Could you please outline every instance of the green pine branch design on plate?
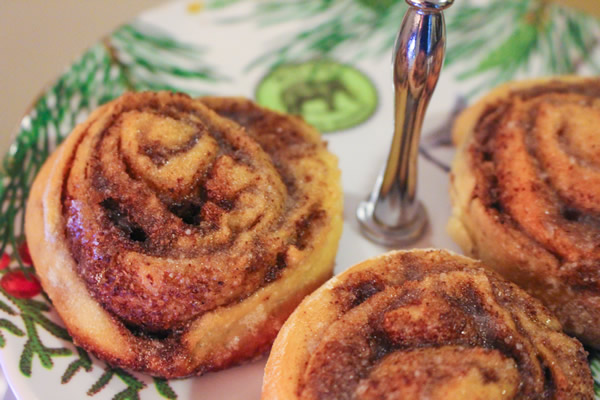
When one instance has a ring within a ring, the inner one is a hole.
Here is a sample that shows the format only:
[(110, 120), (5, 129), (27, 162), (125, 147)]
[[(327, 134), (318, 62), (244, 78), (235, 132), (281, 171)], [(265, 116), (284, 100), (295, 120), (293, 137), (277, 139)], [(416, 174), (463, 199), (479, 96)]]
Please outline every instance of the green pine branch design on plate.
[[(83, 121), (91, 110), (129, 90), (161, 90), (182, 91), (192, 83), (212, 83), (222, 79), (204, 60), (205, 54), (202, 49), (177, 41), (149, 26), (130, 24), (122, 27), (84, 53), (35, 103), (32, 109), (22, 121), (21, 128), (0, 167), (0, 266), (0, 273), (4, 278), (10, 275), (14, 286), (16, 279), (24, 283), (29, 294), (38, 284), (29, 257), (22, 249), (26, 247), (23, 236), (24, 212), (30, 184), (48, 156), (79, 122)], [(61, 382), (66, 385), (78, 371), (92, 372), (92, 360), (84, 350), (76, 347), (77, 355), (67, 346), (52, 348), (44, 344), (39, 334), (39, 328), (66, 342), (73, 342), (66, 329), (50, 320), (45, 314), (51, 307), (49, 302), (17, 296), (0, 288), (1, 292), (18, 310), (0, 299), (0, 311), (13, 318), (19, 316), (25, 328), (20, 328), (7, 318), (0, 318), (0, 347), (4, 347), (7, 341), (3, 333), (7, 332), (18, 337), (27, 337), (20, 359), (19, 369), (27, 378), (32, 375), (33, 362), (37, 358), (45, 369), (52, 369), (54, 357), (75, 357), (62, 376)], [(115, 375), (126, 384), (126, 388), (112, 399), (139, 399), (139, 392), (147, 386), (125, 371), (107, 366), (101, 378), (108, 381)], [(155, 379), (155, 390), (164, 398), (173, 399), (178, 397), (166, 380)], [(90, 394), (97, 393), (105, 387), (100, 380), (90, 390)], [(12, 258), (4, 262), (9, 252)]]
[[(404, 0), (313, 0), (297, 1), (265, 0), (257, 3), (252, 14), (233, 19), (225, 22), (236, 22), (247, 19), (255, 20), (258, 26), (266, 26), (300, 20), (308, 26), (285, 38), (284, 43), (270, 51), (257, 57), (247, 68), (251, 68), (264, 64), (273, 67), (289, 63), (296, 63), (319, 58), (337, 58), (341, 56), (349, 62), (357, 61), (364, 57), (388, 55), (393, 45), (400, 22), (407, 7)], [(223, 8), (246, 0), (213, 0), (207, 4), (211, 8)]]
[(66, 329), (56, 324), (47, 318), (42, 312), (46, 312), (50, 311), (49, 305), (42, 301), (31, 299), (21, 299), (10, 295), (3, 290), (0, 290), (20, 311), (20, 316), (23, 321), (28, 339), (25, 344), (20, 358), (19, 369), (25, 376), (30, 377), (32, 373), (32, 364), (34, 356), (37, 355), (43, 367), (50, 369), (53, 367), (52, 357), (69, 356), (73, 353), (68, 347), (50, 348), (44, 345), (39, 336), (37, 328), (41, 327), (54, 336), (65, 341), (72, 341)]
[[(449, 44), (445, 65), (461, 64), (461, 69), (457, 76), (460, 81), (478, 77), (486, 78), (470, 93), (473, 94), (513, 79), (521, 72), (532, 71), (529, 75), (570, 74), (577, 73), (586, 68), (590, 71), (600, 72), (600, 64), (591, 55), (600, 44), (600, 20), (567, 7), (555, 4), (548, 0), (494, 0), (482, 5), (474, 5), (467, 1), (457, 4), (448, 24)], [(472, 60), (479, 60), (474, 66)]]
[(194, 81), (213, 82), (225, 79), (205, 62), (205, 50), (179, 42), (163, 34), (156, 32), (150, 27), (139, 25), (125, 25), (106, 38), (103, 42), (113, 63), (118, 67), (119, 79), (127, 89), (139, 91), (144, 90), (166, 90), (178, 92), (189, 92), (189, 83)]
[(154, 378), (154, 382), (157, 392), (163, 396), (165, 398), (175, 400), (173, 399), (177, 399), (177, 395), (169, 385), (167, 380), (166, 379), (158, 378)]
[(107, 365), (104, 372), (96, 382), (92, 386), (87, 393), (90, 397), (100, 392), (112, 379), (115, 375), (128, 386), (122, 391), (116, 394), (113, 398), (113, 400), (138, 400), (140, 391), (145, 388), (146, 385), (130, 374), (123, 370), (118, 368), (113, 368)]
[[(19, 369), (24, 376), (31, 377), (33, 360), (36, 354), (44, 368), (51, 370), (54, 364), (51, 358), (61, 356), (73, 356), (73, 351), (67, 347), (50, 348), (44, 344), (38, 332), (38, 327), (42, 328), (54, 336), (66, 342), (73, 342), (66, 329), (53, 322), (42, 313), (50, 312), (50, 306), (47, 302), (34, 299), (16, 297), (8, 293), (0, 287), (0, 292), (20, 311), (18, 312), (5, 302), (0, 299), (0, 311), (12, 316), (20, 316), (25, 327), (24, 331), (9, 320), (0, 317), (0, 328), (18, 337), (27, 337), (19, 362)], [(87, 392), (89, 396), (95, 395), (104, 389), (115, 375), (125, 384), (126, 388), (114, 395), (113, 400), (138, 400), (140, 391), (146, 388), (146, 384), (124, 370), (106, 365), (103, 373)], [(76, 346), (77, 358), (68, 365), (61, 378), (61, 383), (67, 384), (80, 369), (90, 373), (93, 368), (92, 360), (86, 351)], [(156, 392), (166, 399), (176, 399), (177, 395), (165, 379), (154, 378)], [(0, 334), (0, 347), (4, 347), (6, 339)], [(10, 272), (10, 269), (4, 269), (3, 273)]]
[(61, 378), (61, 383), (65, 384), (69, 382), (72, 378), (82, 367), (85, 371), (90, 372), (92, 369), (92, 361), (86, 351), (78, 347), (77, 346), (78, 358), (70, 363)]
[[(7, 245), (18, 248), (18, 236), (22, 231), (24, 220), (24, 210), (30, 184), (48, 155), (59, 142), (97, 106), (115, 98), (127, 90), (162, 90), (183, 91), (185, 82), (214, 82), (220, 79), (201, 59), (202, 52), (189, 45), (180, 43), (164, 35), (150, 32), (149, 28), (136, 25), (126, 25), (118, 30), (101, 44), (97, 44), (84, 53), (35, 104), (31, 111), (22, 122), (21, 129), (4, 159), (0, 173), (0, 254), (4, 252)], [(24, 268), (21, 258), (17, 254), (17, 263)], [(188, 69), (181, 68), (185, 61)]]
[[(548, 0), (491, 0), (484, 3), (463, 0), (447, 11), (448, 48), (446, 65), (462, 64), (456, 73), (459, 80), (486, 78), (484, 83), (478, 84), (472, 94), (514, 78), (521, 72), (534, 71), (539, 75), (576, 73), (584, 69), (600, 73), (600, 62), (592, 57), (593, 50), (600, 46), (600, 20)], [(233, 20), (254, 19), (260, 27), (301, 19), (306, 27), (285, 39), (284, 44), (256, 58), (249, 68), (266, 63), (273, 67), (283, 64), (338, 56), (351, 57), (350, 62), (372, 55), (389, 56), (406, 8), (404, 0), (316, 0), (296, 1), (267, 0), (256, 3), (252, 14)], [(246, 0), (213, 0), (208, 5), (213, 8), (223, 8)]]
[[(0, 318), (0, 328), (16, 336), (21, 337), (25, 336), (25, 332), (18, 327), (10, 321), (4, 318)], [(9, 306), (4, 302), (0, 300), (0, 310), (12, 316), (16, 316), (16, 312)], [(4, 347), (6, 343), (6, 339), (0, 330), (0, 348)]]
[(591, 351), (589, 359), (592, 376), (594, 380), (594, 390), (596, 399), (600, 399), (600, 359), (595, 351)]
[[(108, 365), (106, 365), (104, 372), (90, 388), (87, 392), (87, 396), (93, 396), (103, 390), (110, 381), (116, 376), (126, 385), (125, 389), (117, 393), (112, 399), (115, 400), (139, 400), (140, 398), (139, 392), (145, 388), (146, 388), (146, 384), (142, 382), (132, 375), (124, 370), (119, 368), (114, 368)], [(156, 391), (164, 398), (172, 400), (177, 399), (177, 395), (170, 386), (167, 380), (160, 378), (153, 378)]]

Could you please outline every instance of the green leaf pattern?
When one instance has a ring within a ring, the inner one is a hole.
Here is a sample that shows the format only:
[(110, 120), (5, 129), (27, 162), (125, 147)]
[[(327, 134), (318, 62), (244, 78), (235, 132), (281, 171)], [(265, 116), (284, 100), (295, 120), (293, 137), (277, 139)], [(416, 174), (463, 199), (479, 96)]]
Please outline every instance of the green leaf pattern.
[[(446, 66), (461, 65), (455, 69), (458, 80), (477, 79), (482, 82), (469, 94), (475, 94), (506, 81), (514, 79), (524, 72), (535, 75), (571, 74), (583, 71), (600, 72), (598, 65), (590, 55), (599, 44), (600, 30), (600, 21), (596, 18), (546, 0), (494, 0), (480, 6), (468, 0), (457, 4), (451, 14), (448, 25), (449, 45), (446, 61)], [(472, 69), (467, 66), (474, 59), (482, 60)]]
[(157, 392), (161, 394), (164, 398), (172, 400), (177, 399), (177, 395), (169, 385), (167, 380), (160, 378), (154, 378), (154, 381)]
[[(33, 269), (24, 263), (17, 249), (23, 240), (24, 212), (30, 184), (50, 152), (61, 142), (77, 123), (82, 122), (94, 108), (117, 97), (127, 90), (161, 90), (184, 91), (188, 82), (214, 82), (224, 78), (217, 75), (203, 60), (204, 55), (201, 49), (176, 41), (150, 27), (139, 24), (130, 24), (120, 28), (100, 43), (87, 50), (35, 103), (32, 109), (22, 122), (20, 131), (2, 162), (0, 173), (0, 254), (11, 252), (17, 265), (0, 272), (4, 274), (17, 267), (28, 273), (33, 273)], [(73, 342), (66, 329), (50, 320), (45, 314), (51, 309), (47, 302), (31, 299), (20, 299), (0, 290), (3, 295), (17, 308), (18, 312), (0, 299), (0, 311), (12, 316), (18, 315), (23, 322), (24, 330), (7, 319), (0, 319), (0, 347), (4, 347), (6, 343), (2, 330), (21, 337), (27, 336), (19, 361), (19, 369), (27, 377), (32, 376), (34, 359), (38, 359), (43, 368), (51, 369), (54, 365), (53, 358), (74, 355), (70, 345), (56, 348), (45, 346), (39, 334), (39, 328), (66, 342)], [(98, 380), (89, 390), (88, 395), (98, 393), (113, 376), (117, 376), (127, 387), (116, 395), (112, 399), (139, 399), (139, 392), (147, 386), (128, 372), (107, 366)], [(83, 349), (75, 347), (78, 357), (69, 364), (61, 378), (61, 383), (68, 383), (78, 371), (92, 372), (93, 366), (91, 358)], [(156, 382), (155, 388), (163, 397), (171, 399), (178, 397), (167, 382)]]
[[(264, 0), (256, 3), (255, 10), (250, 14), (231, 19), (229, 23), (245, 20), (254, 20), (259, 27), (268, 26), (301, 19), (305, 27), (294, 33), (283, 38), (283, 44), (275, 47), (264, 54), (260, 54), (248, 67), (249, 69), (266, 64), (271, 68), (287, 63), (296, 63), (321, 58), (330, 58), (339, 59), (345, 62), (355, 62), (365, 57), (387, 55), (393, 45), (399, 24), (407, 7), (404, 0), (312, 0), (296, 1)], [(207, 5), (213, 8), (220, 8), (249, 0), (214, 0)]]
[[(22, 241), (24, 210), (30, 183), (49, 154), (79, 122), (83, 121), (91, 110), (129, 90), (159, 90), (186, 91), (193, 82), (215, 83), (226, 79), (205, 62), (205, 50), (178, 41), (152, 27), (137, 23), (123, 26), (87, 51), (35, 102), (0, 167), (0, 254), (12, 251), (16, 265), (10, 267), (31, 271), (15, 250)], [(572, 73), (587, 68), (599, 73), (600, 67), (590, 55), (600, 43), (600, 24), (598, 20), (543, 0), (492, 0), (482, 6), (463, 0), (448, 13), (449, 48), (446, 61), (460, 80), (488, 78), (470, 94), (514, 77), (537, 61), (547, 73)], [(253, 14), (223, 22), (230, 23), (254, 17), (259, 25), (273, 25), (301, 19), (304, 27), (282, 39), (274, 49), (258, 56), (247, 68), (254, 68), (261, 65), (271, 68), (281, 64), (319, 58), (337, 57), (350, 62), (369, 56), (388, 56), (406, 6), (404, 0), (310, 0), (298, 1), (264, 0), (255, 4)], [(53, 357), (73, 356), (60, 380), (67, 384), (79, 371), (92, 372), (94, 363), (83, 349), (72, 346), (68, 332), (45, 315), (50, 309), (48, 303), (33, 299), (18, 299), (1, 290), (12, 306), (0, 299), (0, 312), (22, 318), (23, 328), (4, 318), (0, 318), (0, 348), (6, 345), (5, 333), (26, 338), (18, 366), (25, 376), (32, 376), (34, 358), (45, 368), (53, 368)], [(138, 399), (147, 385), (126, 371), (105, 365), (102, 373), (86, 393), (90, 396), (100, 393), (115, 376), (127, 387), (114, 395), (113, 399)], [(163, 398), (174, 399), (178, 396), (165, 379), (154, 379), (154, 388)], [(600, 396), (600, 360), (594, 352), (589, 358), (597, 396)], [(66, 342), (66, 346), (55, 348), (46, 346), (39, 335), (39, 328)], [(209, 8), (221, 9), (247, 0), (213, 0), (208, 3)], [(474, 67), (467, 67), (463, 60), (481, 59)]]
[(78, 356), (79, 356), (76, 360), (72, 361), (67, 368), (61, 378), (61, 383), (65, 384), (69, 382), (76, 373), (82, 368), (89, 373), (92, 369), (92, 362), (88, 354), (81, 348), (77, 347)]
[[(535, 70), (539, 74), (568, 74), (586, 70), (600, 73), (600, 68), (590, 55), (600, 43), (600, 20), (547, 0), (491, 0), (484, 3), (463, 0), (447, 11), (448, 48), (446, 65), (462, 64), (453, 71), (459, 80), (486, 80), (476, 86), (470, 95), (517, 77), (519, 73)], [(302, 19), (304, 27), (284, 39), (282, 44), (256, 58), (247, 68), (252, 68), (265, 64), (272, 68), (284, 63), (295, 63), (317, 58), (338, 58), (350, 63), (366, 56), (389, 56), (406, 7), (405, 2), (400, 0), (312, 0), (296, 1), (264, 0), (255, 4), (253, 13), (228, 22), (234, 22), (245, 19), (253, 19), (260, 27)], [(221, 8), (249, 0), (214, 0), (208, 4), (213, 8)], [(475, 67), (471, 67), (472, 59), (481, 60)]]
[(125, 383), (127, 387), (113, 397), (113, 400), (139, 400), (139, 392), (147, 386), (132, 375), (121, 369), (117, 368), (113, 368), (107, 365), (104, 372), (100, 377), (92, 386), (87, 393), (90, 397), (98, 393), (111, 381), (114, 376), (116, 376)]

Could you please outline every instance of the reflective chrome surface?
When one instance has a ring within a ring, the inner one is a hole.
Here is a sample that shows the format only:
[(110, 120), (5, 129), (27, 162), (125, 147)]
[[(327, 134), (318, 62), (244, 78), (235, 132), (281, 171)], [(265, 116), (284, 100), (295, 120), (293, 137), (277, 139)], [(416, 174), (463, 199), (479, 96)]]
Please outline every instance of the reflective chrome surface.
[(444, 58), (445, 44), (445, 28), (444, 17), (441, 11), (452, 4), (453, 0), (426, 1), (422, 0), (406, 0), (410, 7), (404, 18), (396, 41), (393, 58), (393, 73), (395, 100), (394, 134), (389, 155), (383, 173), (379, 176), (369, 199), (361, 203), (357, 211), (357, 216), (364, 234), (370, 239), (381, 244), (392, 246), (407, 244), (419, 238), (427, 223), (426, 211), (416, 197), (418, 148), (422, 124), (428, 103), (437, 83)]
[(405, 0), (411, 6), (427, 10), (428, 9), (444, 10), (453, 4), (454, 0)]

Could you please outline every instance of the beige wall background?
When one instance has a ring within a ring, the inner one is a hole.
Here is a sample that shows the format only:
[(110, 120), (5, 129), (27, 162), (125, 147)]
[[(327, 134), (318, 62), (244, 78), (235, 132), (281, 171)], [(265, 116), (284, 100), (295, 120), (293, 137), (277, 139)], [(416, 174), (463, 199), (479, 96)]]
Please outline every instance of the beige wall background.
[(85, 49), (105, 34), (110, 32), (119, 25), (130, 20), (143, 10), (160, 4), (165, 0), (0, 0), (0, 154), (3, 154), (23, 115), (43, 88), (49, 84)]
[(600, 16), (600, 0), (555, 0), (556, 2), (569, 5), (598, 16)]
[[(141, 11), (159, 4), (166, 0), (0, 0), (0, 154), (3, 154), (21, 118), (30, 105), (43, 88), (50, 83), (87, 47), (103, 35), (110, 32), (119, 25), (130, 20)], [(573, 5), (600, 16), (600, 0), (554, 0), (559, 2)]]

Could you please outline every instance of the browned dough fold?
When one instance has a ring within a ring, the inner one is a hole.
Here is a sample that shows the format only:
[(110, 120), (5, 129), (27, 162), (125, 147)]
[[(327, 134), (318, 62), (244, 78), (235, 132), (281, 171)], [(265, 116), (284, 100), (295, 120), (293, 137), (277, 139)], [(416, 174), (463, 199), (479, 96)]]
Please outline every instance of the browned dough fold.
[(31, 190), (26, 217), (26, 231), (32, 257), (41, 282), (76, 343), (113, 364), (165, 377), (178, 377), (221, 369), (262, 354), (270, 345), (282, 323), (301, 299), (331, 275), (341, 229), (342, 198), (336, 158), (328, 152), (318, 133), (299, 118), (272, 112), (242, 98), (191, 98), (180, 93), (129, 93), (97, 109), (84, 124), (79, 125), (42, 168)]
[(439, 250), (394, 251), (366, 261), (333, 278), (304, 300), (285, 323), (275, 342), (266, 367), (262, 400), (283, 399), (321, 400), (368, 399), (481, 399), (593, 399), (593, 382), (582, 344), (562, 333), (560, 323), (541, 303), (474, 260)]
[(459, 148), (452, 170), (451, 183), (453, 214), (448, 231), (467, 254), (479, 259), (541, 300), (556, 314), (567, 332), (578, 337), (584, 343), (598, 348), (600, 344), (600, 79), (565, 77), (512, 83), (500, 87), (463, 112), (454, 126), (454, 136)]

